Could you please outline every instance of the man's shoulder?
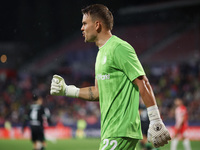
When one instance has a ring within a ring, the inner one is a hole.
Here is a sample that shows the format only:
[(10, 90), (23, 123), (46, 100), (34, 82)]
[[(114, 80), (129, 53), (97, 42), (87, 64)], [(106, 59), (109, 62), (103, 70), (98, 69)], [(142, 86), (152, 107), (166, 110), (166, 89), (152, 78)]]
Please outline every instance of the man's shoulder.
[(179, 111), (176, 113), (179, 113), (187, 111), (187, 110), (186, 106), (182, 105), (182, 106), (177, 107), (177, 111)]
[(186, 111), (187, 110), (186, 106), (182, 105), (180, 109), (183, 111)]
[(113, 40), (111, 41), (117, 45), (131, 45), (129, 43), (121, 38), (117, 37), (119, 36), (113, 35), (113, 39), (112, 37)]

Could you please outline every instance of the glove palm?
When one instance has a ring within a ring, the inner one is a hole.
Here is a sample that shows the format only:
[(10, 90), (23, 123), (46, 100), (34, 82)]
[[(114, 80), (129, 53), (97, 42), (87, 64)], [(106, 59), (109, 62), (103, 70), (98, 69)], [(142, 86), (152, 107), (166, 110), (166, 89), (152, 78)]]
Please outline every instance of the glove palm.
[(168, 143), (169, 140), (171, 140), (170, 135), (167, 129), (163, 123), (162, 121), (157, 121), (159, 122), (156, 122), (152, 124), (149, 125), (148, 134), (148, 138), (147, 136), (148, 142), (149, 142), (153, 144), (153, 146), (157, 148), (164, 145)]
[(154, 147), (158, 148), (159, 147), (164, 145), (168, 143), (169, 139), (170, 141), (171, 139), (170, 135), (167, 129), (162, 121), (160, 117), (159, 111), (157, 105), (153, 105), (155, 106), (148, 107), (147, 109), (150, 122), (149, 128), (148, 130), (148, 134), (147, 136), (148, 142), (152, 143)]

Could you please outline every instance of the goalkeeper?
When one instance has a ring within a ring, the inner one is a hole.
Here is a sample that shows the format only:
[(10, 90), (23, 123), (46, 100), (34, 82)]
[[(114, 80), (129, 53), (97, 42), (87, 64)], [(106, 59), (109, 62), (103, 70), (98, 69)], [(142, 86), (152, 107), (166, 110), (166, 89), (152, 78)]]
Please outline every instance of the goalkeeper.
[(152, 89), (141, 64), (132, 46), (116, 36), (112, 35), (111, 31), (113, 26), (113, 16), (106, 6), (99, 4), (94, 4), (82, 9), (82, 14), (83, 14), (81, 30), (86, 42), (93, 42), (98, 46), (99, 50), (96, 60), (95, 69), (95, 85), (90, 87), (79, 88), (73, 85), (67, 85), (62, 77), (54, 74), (51, 85), (51, 95), (55, 95), (73, 97), (79, 98), (90, 101), (99, 101), (101, 113), (101, 135), (100, 150), (134, 150), (139, 139), (142, 139), (141, 125), (138, 107), (139, 105), (139, 94), (140, 94), (147, 108), (150, 123), (148, 131), (148, 141), (152, 143), (156, 148), (165, 145), (171, 139), (169, 133), (161, 119), (154, 95)]

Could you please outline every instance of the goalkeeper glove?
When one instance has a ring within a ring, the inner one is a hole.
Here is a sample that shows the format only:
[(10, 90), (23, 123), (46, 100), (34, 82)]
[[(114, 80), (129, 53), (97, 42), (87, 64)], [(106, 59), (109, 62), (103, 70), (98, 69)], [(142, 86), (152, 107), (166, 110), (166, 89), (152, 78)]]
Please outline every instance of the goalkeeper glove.
[(168, 143), (169, 139), (170, 141), (171, 139), (170, 135), (167, 129), (161, 119), (160, 116), (158, 108), (155, 104), (154, 106), (148, 107), (147, 109), (150, 122), (149, 128), (148, 131), (148, 137), (147, 135), (148, 142), (152, 143), (154, 147), (158, 148), (159, 147), (164, 145)]
[(79, 91), (80, 89), (73, 85), (68, 85), (70, 86), (66, 85), (66, 84), (64, 80), (61, 76), (57, 75), (54, 75), (51, 82), (51, 86), (50, 93), (51, 95), (60, 96), (64, 96), (73, 97), (77, 98), (79, 95)]

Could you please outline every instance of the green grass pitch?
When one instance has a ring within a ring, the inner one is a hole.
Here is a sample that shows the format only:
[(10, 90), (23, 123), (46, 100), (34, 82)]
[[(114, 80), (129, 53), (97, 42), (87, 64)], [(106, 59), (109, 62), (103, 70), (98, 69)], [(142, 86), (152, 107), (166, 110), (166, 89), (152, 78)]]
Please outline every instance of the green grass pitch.
[[(100, 139), (96, 138), (88, 138), (84, 139), (70, 139), (58, 140), (55, 142), (53, 142), (47, 141), (47, 146), (46, 150), (98, 150), (100, 141)], [(1, 139), (0, 142), (0, 150), (32, 150), (32, 143), (29, 141), (31, 140), (5, 140)], [(192, 150), (199, 150), (200, 148), (200, 141), (193, 141), (191, 142)], [(167, 145), (159, 149), (160, 150), (170, 150), (170, 144)], [(181, 142), (180, 144), (179, 142), (178, 149), (176, 150), (182, 150), (184, 149)], [(137, 150), (140, 150), (139, 146), (138, 145)]]

